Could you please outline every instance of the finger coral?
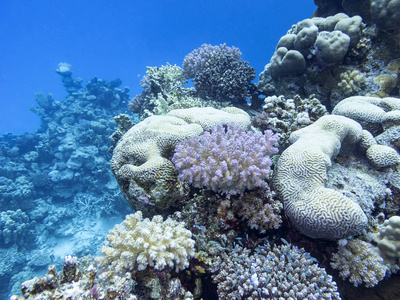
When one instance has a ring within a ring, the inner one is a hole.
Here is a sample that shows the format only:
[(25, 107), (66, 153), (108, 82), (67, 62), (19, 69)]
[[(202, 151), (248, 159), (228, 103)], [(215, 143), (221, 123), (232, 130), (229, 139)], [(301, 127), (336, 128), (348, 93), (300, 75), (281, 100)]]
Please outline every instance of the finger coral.
[(98, 257), (99, 266), (107, 266), (103, 276), (107, 278), (115, 274), (123, 275), (125, 272), (134, 271), (144, 271), (148, 266), (158, 270), (162, 270), (167, 267), (172, 268), (177, 272), (188, 267), (190, 258), (194, 257), (195, 251), (194, 246), (195, 242), (191, 237), (192, 235), (190, 231), (184, 228), (184, 223), (173, 220), (169, 218), (164, 221), (161, 215), (157, 215), (150, 219), (142, 219), (142, 213), (139, 211), (134, 214), (129, 214), (122, 223), (114, 227), (107, 236), (107, 243), (103, 246), (102, 251), (103, 257)]
[(278, 152), (277, 147), (278, 137), (270, 131), (265, 131), (265, 134), (250, 132), (245, 132), (242, 128), (235, 124), (230, 124), (225, 127), (222, 125), (218, 125), (209, 132), (182, 142), (176, 148), (172, 160), (180, 174), (179, 179), (183, 181), (187, 181), (195, 187), (200, 188), (204, 187), (215, 192), (225, 194), (229, 197), (230, 195), (243, 194), (246, 189), (251, 190), (256, 188), (265, 186), (270, 172), (271, 163), (270, 156)]

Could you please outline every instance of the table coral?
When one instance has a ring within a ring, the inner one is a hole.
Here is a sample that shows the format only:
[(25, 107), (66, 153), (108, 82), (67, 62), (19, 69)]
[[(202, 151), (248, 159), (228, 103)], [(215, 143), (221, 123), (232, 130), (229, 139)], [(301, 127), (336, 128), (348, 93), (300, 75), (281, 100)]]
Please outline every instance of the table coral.
[(139, 211), (134, 214), (128, 215), (122, 224), (115, 226), (107, 236), (107, 242), (102, 249), (103, 257), (99, 257), (98, 261), (100, 265), (105, 267), (103, 277), (108, 278), (114, 274), (121, 275), (127, 272), (132, 272), (143, 271), (148, 267), (158, 270), (173, 269), (177, 272), (188, 267), (189, 261), (195, 254), (194, 242), (191, 238), (192, 235), (190, 231), (184, 228), (184, 223), (167, 218), (164, 222), (162, 216), (157, 215), (150, 219), (142, 219), (142, 213)]
[(243, 194), (245, 191), (265, 186), (270, 171), (271, 161), (269, 156), (278, 152), (277, 147), (278, 137), (270, 131), (266, 131), (264, 135), (252, 132), (245, 132), (242, 128), (235, 124), (229, 124), (226, 128), (222, 125), (218, 125), (211, 130), (211, 133), (206, 132), (201, 136), (192, 138), (182, 142), (175, 148), (175, 154), (172, 159), (179, 173), (180, 180), (186, 181), (195, 187), (200, 188), (204, 187), (215, 192), (225, 194), (228, 196), (239, 194)]

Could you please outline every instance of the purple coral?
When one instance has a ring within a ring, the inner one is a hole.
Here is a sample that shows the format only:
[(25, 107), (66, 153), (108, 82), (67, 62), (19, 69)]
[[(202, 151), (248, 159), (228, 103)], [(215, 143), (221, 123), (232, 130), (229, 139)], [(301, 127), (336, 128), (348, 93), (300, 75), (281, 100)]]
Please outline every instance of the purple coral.
[(231, 57), (235, 60), (240, 61), (242, 55), (239, 49), (233, 46), (231, 47), (226, 46), (226, 44), (222, 44), (218, 46), (214, 46), (207, 44), (203, 44), (202, 46), (194, 50), (187, 55), (185, 57), (182, 65), (185, 73), (189, 78), (195, 77), (198, 72), (202, 71), (210, 66), (209, 62), (212, 57), (219, 52), (225, 56)]
[(198, 188), (206, 188), (218, 193), (226, 194), (228, 196), (239, 194), (243, 194), (246, 189), (250, 190), (261, 187), (264, 187), (269, 176), (271, 164), (270, 156), (278, 152), (276, 147), (279, 137), (268, 130), (263, 134), (252, 132), (245, 132), (242, 128), (235, 124), (230, 124), (226, 127), (220, 124), (209, 132), (182, 142), (176, 148), (172, 160), (180, 174), (179, 179), (187, 182)]

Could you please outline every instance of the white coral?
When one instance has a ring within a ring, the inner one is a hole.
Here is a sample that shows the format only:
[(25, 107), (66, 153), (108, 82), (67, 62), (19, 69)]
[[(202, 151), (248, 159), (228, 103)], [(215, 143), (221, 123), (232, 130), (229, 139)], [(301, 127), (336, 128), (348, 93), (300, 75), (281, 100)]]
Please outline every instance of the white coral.
[(108, 243), (102, 247), (103, 257), (98, 258), (98, 261), (101, 266), (107, 266), (107, 276), (112, 275), (113, 271), (118, 274), (122, 274), (127, 271), (137, 270), (142, 271), (148, 266), (153, 267), (158, 270), (162, 270), (166, 267), (174, 268), (177, 272), (188, 267), (190, 258), (194, 257), (195, 251), (194, 246), (195, 242), (191, 238), (191, 232), (184, 228), (184, 223), (173, 220), (169, 218), (163, 222), (163, 217), (158, 215), (153, 217), (152, 220), (146, 219), (142, 220), (142, 213), (139, 211), (134, 214), (128, 215), (123, 223), (115, 226), (107, 236)]
[(350, 241), (344, 246), (339, 246), (339, 250), (338, 253), (333, 254), (331, 264), (332, 268), (339, 270), (340, 277), (344, 279), (349, 277), (349, 281), (356, 287), (364, 283), (366, 287), (373, 287), (387, 275), (385, 274), (390, 274), (389, 270), (383, 263), (383, 259), (375, 252), (373, 247), (371, 244), (361, 240), (356, 239)]

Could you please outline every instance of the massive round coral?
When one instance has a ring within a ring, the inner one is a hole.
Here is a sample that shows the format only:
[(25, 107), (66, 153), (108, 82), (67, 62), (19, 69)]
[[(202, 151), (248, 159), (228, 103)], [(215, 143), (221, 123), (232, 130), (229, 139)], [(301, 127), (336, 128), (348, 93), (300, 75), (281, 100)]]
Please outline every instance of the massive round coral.
[(218, 125), (209, 132), (204, 133), (202, 136), (197, 136), (182, 142), (176, 147), (172, 160), (180, 174), (179, 179), (186, 181), (198, 188), (206, 188), (215, 192), (229, 195), (243, 194), (246, 189), (250, 190), (256, 188), (265, 186), (265, 181), (269, 175), (271, 164), (270, 155), (277, 153), (277, 148), (278, 136), (267, 130), (264, 134), (252, 132), (245, 132), (242, 128), (235, 124), (229, 124), (228, 126)]

